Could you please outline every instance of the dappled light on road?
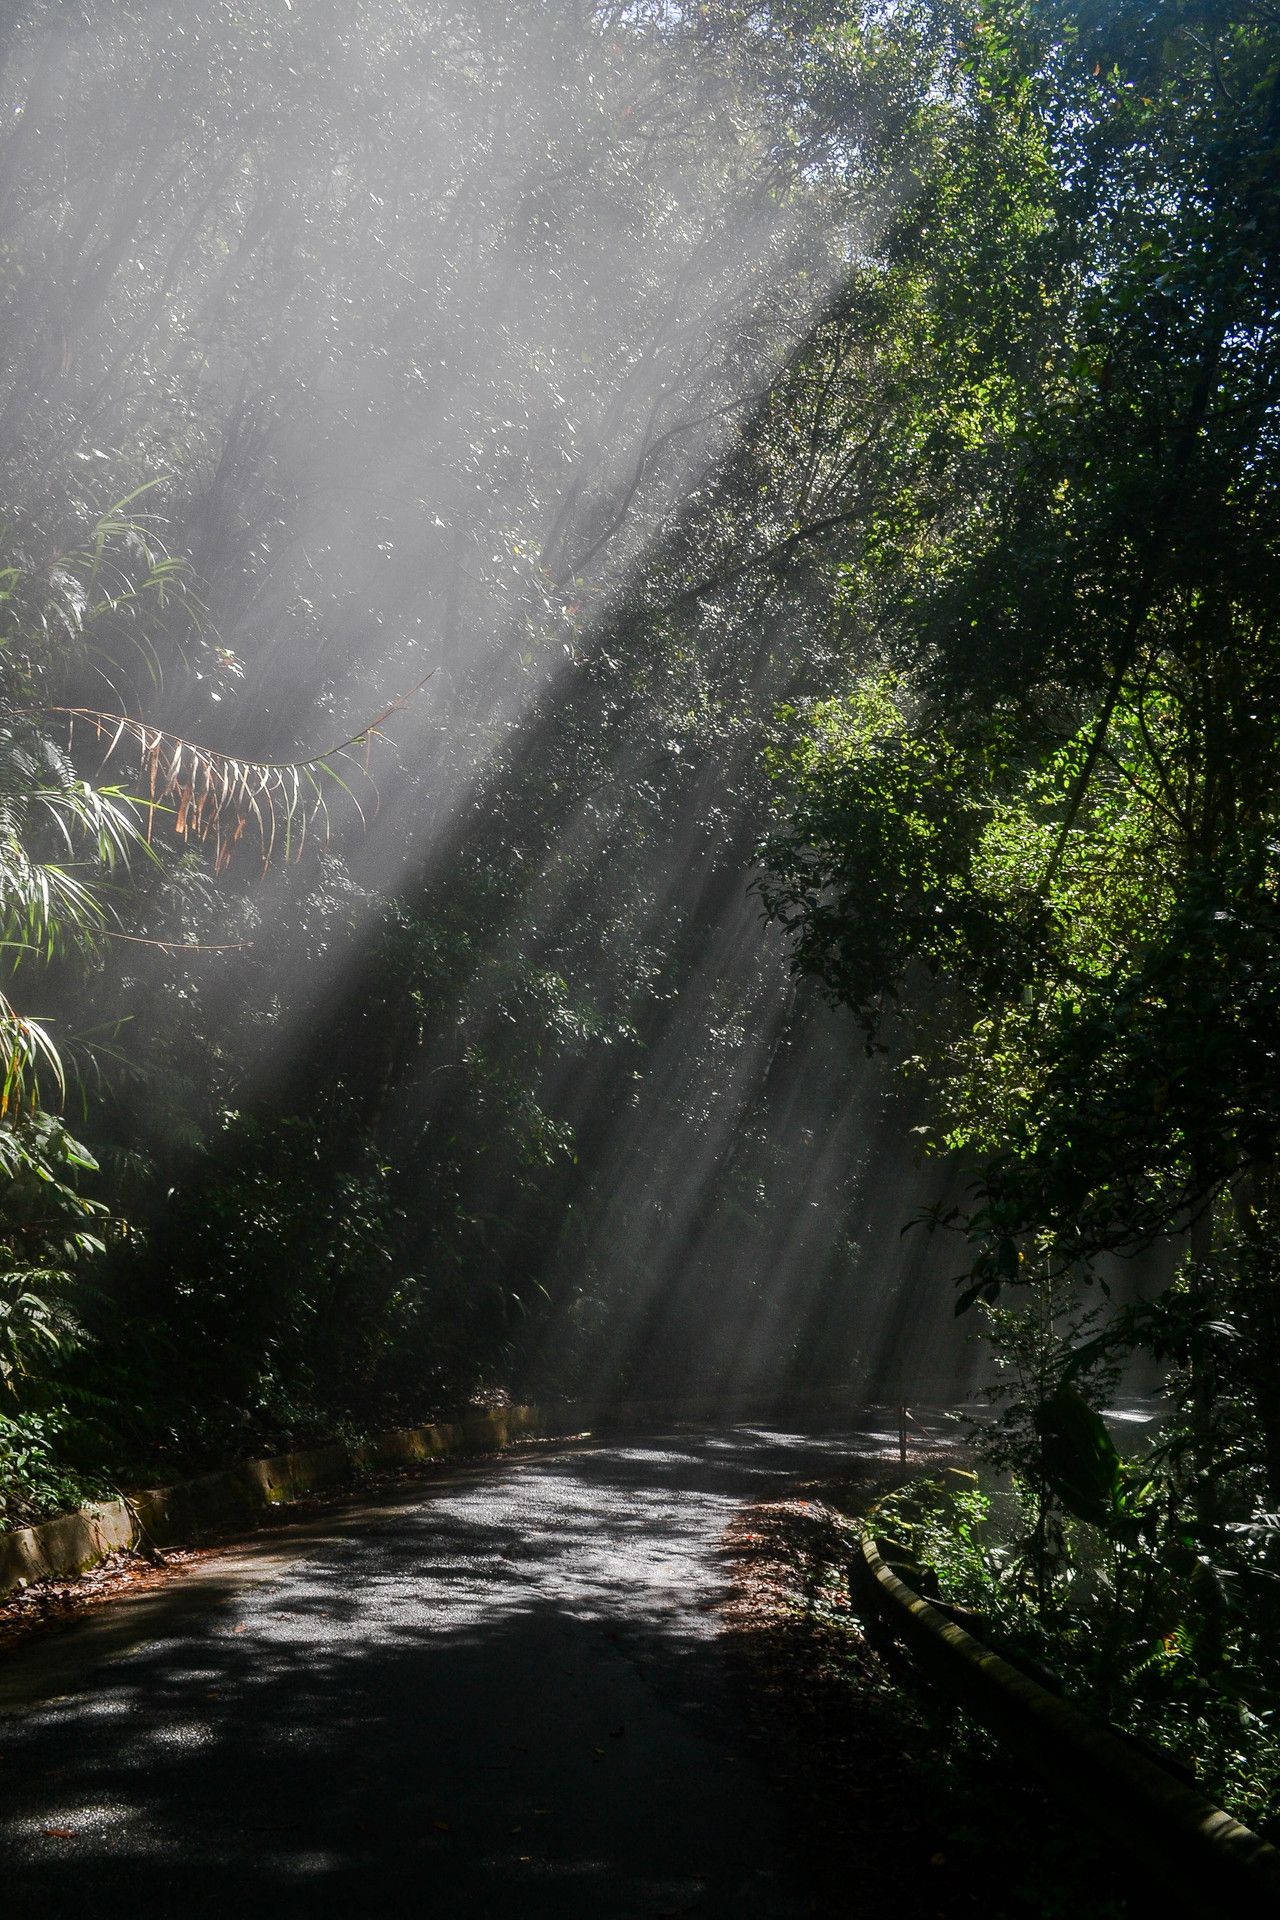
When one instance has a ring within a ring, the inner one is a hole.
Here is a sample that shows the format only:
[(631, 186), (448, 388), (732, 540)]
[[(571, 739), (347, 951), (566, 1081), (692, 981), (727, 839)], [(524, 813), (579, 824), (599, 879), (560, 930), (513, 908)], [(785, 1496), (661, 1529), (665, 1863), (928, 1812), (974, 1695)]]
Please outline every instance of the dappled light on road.
[(896, 1435), (877, 1431), (816, 1437), (742, 1428), (523, 1457), (260, 1542), (216, 1561), (136, 1614), (132, 1644), (95, 1666), (99, 1620), (83, 1638), (86, 1670), (73, 1670), (77, 1628), (21, 1656), (31, 1690), (55, 1650), (64, 1693), (2, 1723), (11, 1795), (3, 1860), (9, 1889), (45, 1915), (79, 1912), (85, 1887), (136, 1912), (402, 1912), (411, 1899), (440, 1914), (606, 1915), (721, 1914), (777, 1920), (814, 1911), (802, 1836), (790, 1833), (737, 1734), (717, 1647), (716, 1606), (725, 1589), (720, 1539), (738, 1507), (803, 1477), (896, 1452)]

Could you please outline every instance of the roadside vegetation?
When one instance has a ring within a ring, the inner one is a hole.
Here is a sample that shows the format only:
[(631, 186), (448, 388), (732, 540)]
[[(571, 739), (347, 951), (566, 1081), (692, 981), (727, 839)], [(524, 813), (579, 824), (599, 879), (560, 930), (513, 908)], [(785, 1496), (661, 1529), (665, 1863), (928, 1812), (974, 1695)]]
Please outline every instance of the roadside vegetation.
[[(819, 1857), (829, 1858), (832, 1902), (848, 1897), (852, 1859), (859, 1898), (869, 1905), (888, 1903), (907, 1920), (989, 1914), (996, 1920), (1063, 1920), (1086, 1911), (1093, 1920), (1122, 1920), (1149, 1905), (1129, 1863), (1117, 1858), (1007, 1752), (956, 1709), (944, 1690), (923, 1686), (906, 1655), (851, 1607), (848, 1574), (867, 1511), (877, 1491), (876, 1516), (898, 1510), (883, 1488), (903, 1477), (897, 1466), (883, 1470), (878, 1485), (859, 1478), (805, 1484), (790, 1499), (747, 1508), (729, 1534), (735, 1586), (724, 1619), (726, 1643), (765, 1763)], [(925, 1453), (907, 1475), (938, 1464)]]
[[(928, 1092), (927, 1144), (966, 1168), (967, 1194), (927, 1223), (955, 1240), (959, 1311), (984, 1315), (1000, 1367), (976, 1485), (909, 1500), (888, 1514), (945, 1590), (1032, 1652), (1094, 1705), (1161, 1742), (1243, 1817), (1276, 1832), (1280, 1474), (1277, 1036), (1280, 1032), (1280, 658), (1276, 435), (1280, 45), (1271, 16), (1249, 6), (1032, 13), (983, 38), (1026, 147), (1010, 191), (1012, 324), (945, 335), (974, 371), (940, 402), (958, 426), (946, 532), (897, 516), (857, 589), (885, 608), (874, 656), (851, 681), (799, 712), (774, 761), (782, 811), (763, 888), (805, 974), (819, 981)], [(1166, 1409), (1153, 1441), (1126, 1458), (1100, 1414), (1125, 1380), (1158, 1391)]]

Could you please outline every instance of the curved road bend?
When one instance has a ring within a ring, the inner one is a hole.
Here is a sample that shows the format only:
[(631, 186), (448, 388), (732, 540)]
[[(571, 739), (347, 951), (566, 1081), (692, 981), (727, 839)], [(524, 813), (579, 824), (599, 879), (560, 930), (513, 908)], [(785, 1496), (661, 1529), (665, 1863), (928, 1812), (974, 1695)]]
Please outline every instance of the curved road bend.
[(0, 1880), (14, 1920), (119, 1912), (140, 1916), (419, 1915), (448, 1920), (653, 1920), (665, 1914), (782, 1920), (823, 1911), (806, 1876), (806, 1851), (737, 1738), (717, 1653), (713, 1604), (726, 1587), (720, 1536), (738, 1506), (847, 1458), (884, 1456), (887, 1434), (807, 1436), (738, 1428), (506, 1458), (250, 1542), (169, 1587), (112, 1606), (0, 1663)]

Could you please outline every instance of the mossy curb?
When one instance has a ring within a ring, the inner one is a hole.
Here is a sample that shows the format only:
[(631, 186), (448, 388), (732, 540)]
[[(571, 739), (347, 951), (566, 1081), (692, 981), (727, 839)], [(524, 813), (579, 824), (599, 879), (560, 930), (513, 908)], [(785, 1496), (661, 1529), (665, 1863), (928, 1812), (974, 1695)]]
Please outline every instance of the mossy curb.
[(83, 1573), (112, 1552), (134, 1548), (144, 1539), (160, 1546), (253, 1521), (263, 1510), (312, 1492), (340, 1487), (367, 1473), (456, 1453), (502, 1449), (516, 1439), (572, 1430), (573, 1407), (542, 1408), (506, 1406), (476, 1412), (459, 1421), (391, 1431), (352, 1447), (336, 1443), (246, 1462), (165, 1487), (138, 1490), (0, 1537), (0, 1598), (35, 1581)]
[(983, 1725), (1011, 1747), (1139, 1866), (1179, 1910), (1217, 1920), (1226, 1912), (1250, 1913), (1270, 1910), (1280, 1898), (1280, 1852), (1104, 1723), (1040, 1686), (914, 1591), (883, 1561), (874, 1538), (867, 1534), (850, 1567), (851, 1596), (875, 1608), (928, 1673)]

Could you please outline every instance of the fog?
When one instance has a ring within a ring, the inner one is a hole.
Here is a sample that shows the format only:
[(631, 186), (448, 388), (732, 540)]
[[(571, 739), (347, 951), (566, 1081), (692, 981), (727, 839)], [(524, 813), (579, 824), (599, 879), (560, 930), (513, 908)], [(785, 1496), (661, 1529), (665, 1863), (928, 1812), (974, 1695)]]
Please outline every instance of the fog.
[(170, 1108), (117, 1074), (95, 1125), (162, 1160), (164, 1191), (179, 1189), (225, 1114), (312, 1114), (340, 1101), (349, 1138), (375, 1141), (404, 1225), (400, 1257), (441, 1321), (491, 1300), (487, 1375), (549, 1387), (621, 1382), (638, 1391), (832, 1385), (897, 1399), (961, 1393), (979, 1361), (951, 1313), (957, 1250), (903, 1226), (963, 1176), (913, 1159), (904, 1100), (852, 1021), (791, 976), (784, 935), (765, 924), (752, 885), (771, 805), (764, 753), (780, 708), (836, 687), (875, 652), (873, 617), (830, 602), (830, 539), (856, 542), (876, 500), (877, 341), (849, 306), (854, 270), (874, 254), (910, 156), (835, 39), (800, 11), (713, 6), (290, 0), (220, 4), (6, 7), (1, 88), (0, 488), (14, 551), (46, 571), (102, 510), (133, 495), (119, 567), (146, 541), (185, 563), (177, 590), (121, 612), (119, 644), (68, 665), (64, 703), (132, 714), (237, 757), (283, 762), (357, 733), (409, 690), (369, 749), (370, 783), (329, 791), (332, 839), (262, 874), (249, 852), (215, 882), (197, 855), (154, 881), (140, 934), (233, 949), (188, 957), (130, 952), (101, 985), (100, 1010), (151, 1036)]

